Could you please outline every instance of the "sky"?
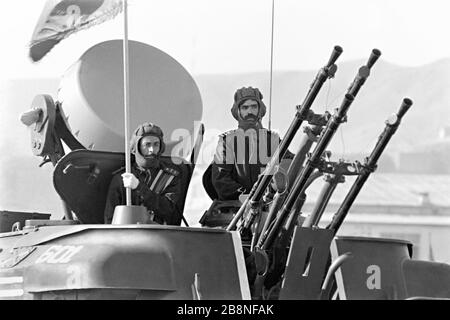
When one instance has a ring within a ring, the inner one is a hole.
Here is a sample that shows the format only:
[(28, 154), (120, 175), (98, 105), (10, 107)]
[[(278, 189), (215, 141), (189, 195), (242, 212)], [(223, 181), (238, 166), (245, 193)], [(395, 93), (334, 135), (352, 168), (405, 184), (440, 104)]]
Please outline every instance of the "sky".
[[(328, 56), (334, 45), (342, 45), (344, 52), (339, 61), (367, 57), (374, 47), (382, 51), (384, 60), (403, 66), (420, 66), (450, 56), (450, 42), (448, 41), (450, 2), (446, 0), (343, 0), (339, 1), (327, 0), (304, 1), (298, 0), (275, 0), (274, 21), (274, 47), (273, 70), (316, 70)], [(254, 71), (268, 72), (270, 68), (272, 0), (129, 0), (129, 29), (130, 39), (141, 41), (157, 47), (171, 55), (193, 74), (218, 73), (240, 73)], [(92, 45), (102, 41), (122, 37), (122, 16), (86, 31), (75, 34), (60, 44), (41, 62), (34, 65), (28, 57), (28, 43), (46, 0), (27, 0), (25, 7), (23, 1), (2, 1), (2, 12), (0, 34), (3, 43), (0, 63), (1, 71), (0, 80), (19, 77), (59, 76)]]

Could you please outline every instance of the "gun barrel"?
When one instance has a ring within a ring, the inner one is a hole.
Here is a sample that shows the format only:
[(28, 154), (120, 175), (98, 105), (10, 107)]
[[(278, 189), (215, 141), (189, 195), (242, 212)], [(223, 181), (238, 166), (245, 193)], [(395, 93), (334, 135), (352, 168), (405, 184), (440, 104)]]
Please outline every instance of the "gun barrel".
[(319, 136), (323, 126), (312, 126), (311, 128), (307, 127), (305, 129), (305, 134), (302, 139), (298, 150), (294, 157), (288, 169), (287, 176), (287, 182), (288, 184), (286, 190), (288, 191), (283, 193), (277, 192), (275, 195), (264, 225), (261, 231), (261, 236), (257, 244), (258, 248), (262, 246), (263, 236), (266, 232), (272, 222), (275, 218), (278, 211), (281, 207), (286, 197), (287, 192), (289, 192), (292, 186), (295, 179), (296, 174), (301, 171), (301, 169), (307, 154), (310, 150), (312, 146), (315, 141), (317, 136)]
[(325, 150), (345, 116), (351, 104), (354, 100), (353, 96), (347, 93), (342, 103), (336, 114), (332, 116), (327, 125), (311, 156), (307, 161), (296, 180), (281, 209), (278, 214), (275, 222), (270, 231), (267, 231), (268, 235), (261, 243), (261, 247), (265, 250), (271, 246), (275, 236), (279, 232), (279, 228), (283, 225), (291, 211), (294, 208), (298, 198), (304, 193), (311, 175)]
[(412, 106), (413, 102), (412, 100), (408, 98), (404, 98), (397, 114), (399, 118), (399, 122), (401, 120), (406, 113), (410, 108)]
[(327, 228), (333, 230), (335, 235), (343, 222), (352, 205), (371, 173), (375, 171), (377, 162), (390, 140), (396, 131), (400, 123), (402, 118), (412, 105), (412, 100), (406, 97), (402, 102), (401, 106), (394, 120), (395, 121), (386, 121), (386, 126), (379, 138), (371, 154), (367, 159), (361, 171), (361, 173), (355, 181), (338, 210), (334, 216), (332, 221)]
[(354, 96), (356, 96), (360, 89), (364, 84), (367, 79), (370, 75), (370, 71), (373, 66), (378, 59), (380, 57), (381, 53), (378, 49), (373, 49), (366, 65), (361, 67), (358, 71), (358, 73), (350, 87), (347, 92), (348, 93)]
[(376, 49), (373, 49), (366, 65), (370, 70), (372, 67), (379, 58), (381, 55), (381, 51), (375, 48)]
[(333, 49), (332, 53), (328, 62), (326, 66), (327, 67), (329, 68), (330, 67), (336, 62), (339, 57), (343, 52), (343, 48), (337, 45), (333, 48)]
[(413, 104), (412, 100), (408, 98), (404, 98), (398, 112), (391, 117), (385, 121), (386, 126), (383, 132), (380, 136), (377, 143), (368, 159), (368, 163), (365, 165), (374, 168), (379, 159), (390, 140), (398, 128), (400, 124), (403, 117), (412, 105)]
[(337, 121), (342, 121), (342, 120), (345, 116), (350, 106), (354, 100), (354, 96), (350, 94), (347, 93), (344, 97), (344, 99), (338, 112), (335, 123)]
[[(334, 75), (337, 68), (334, 62), (336, 61), (343, 51), (341, 47), (335, 46), (329, 60), (327, 65), (319, 71), (317, 76), (312, 84), (310, 89), (307, 94), (302, 105), (298, 109), (294, 119), (280, 144), (268, 164), (261, 180), (257, 184), (255, 191), (250, 193), (249, 198), (249, 203), (260, 203), (265, 191), (271, 180), (275, 166), (279, 163), (286, 153), (290, 144), (301, 125), (308, 116), (310, 107), (326, 80)], [(243, 205), (230, 223), (227, 228), (228, 231), (235, 230), (238, 221), (246, 211)], [(244, 224), (244, 226), (251, 225), (253, 221), (249, 221)]]
[[(296, 203), (297, 198), (300, 197), (305, 190), (308, 179), (313, 172), (323, 153), (333, 137), (339, 126), (343, 121), (350, 106), (354, 100), (354, 98), (370, 74), (370, 68), (377, 59), (381, 53), (379, 50), (373, 50), (370, 58), (369, 59), (370, 67), (366, 65), (360, 68), (357, 75), (349, 88), (339, 109), (335, 115), (330, 119), (313, 152), (310, 158), (296, 179), (292, 189), (288, 195), (282, 207), (279, 211), (275, 222), (272, 224), (271, 229), (265, 232), (269, 234), (266, 238), (259, 241), (259, 245), (264, 249), (268, 249), (272, 244), (274, 235), (277, 234), (280, 227), (284, 222)], [(298, 211), (300, 207), (295, 210)]]
[(346, 114), (351, 104), (354, 100), (353, 96), (347, 93), (337, 113), (330, 120), (315, 148), (310, 158), (307, 162), (294, 184), (292, 189), (285, 202), (283, 209), (284, 210), (290, 211), (297, 197), (301, 192), (305, 185), (309, 177), (315, 168), (315, 165), (319, 160), (331, 140)]
[(309, 217), (307, 217), (302, 226), (305, 228), (310, 228), (314, 226), (317, 226), (325, 210), (327, 205), (329, 202), (331, 197), (339, 182), (339, 179), (334, 178), (334, 179), (328, 176), (324, 185), (321, 191), (314, 207)]

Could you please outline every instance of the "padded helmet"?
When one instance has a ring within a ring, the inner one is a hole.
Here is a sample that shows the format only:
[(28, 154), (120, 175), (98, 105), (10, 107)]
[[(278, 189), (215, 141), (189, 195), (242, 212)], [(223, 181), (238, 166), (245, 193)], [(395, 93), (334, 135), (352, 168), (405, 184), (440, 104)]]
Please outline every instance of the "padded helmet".
[(258, 121), (262, 119), (266, 113), (266, 107), (262, 100), (264, 95), (260, 92), (258, 88), (248, 87), (242, 87), (235, 92), (234, 99), (234, 103), (231, 109), (231, 112), (234, 118), (239, 121), (242, 121), (239, 111), (239, 106), (247, 100), (250, 99), (257, 101), (259, 106)]
[(135, 154), (139, 151), (138, 144), (142, 137), (147, 136), (154, 136), (160, 138), (160, 149), (158, 155), (162, 154), (165, 150), (165, 144), (163, 138), (163, 133), (162, 129), (158, 126), (152, 123), (147, 122), (137, 127), (132, 136), (130, 143), (131, 153)]

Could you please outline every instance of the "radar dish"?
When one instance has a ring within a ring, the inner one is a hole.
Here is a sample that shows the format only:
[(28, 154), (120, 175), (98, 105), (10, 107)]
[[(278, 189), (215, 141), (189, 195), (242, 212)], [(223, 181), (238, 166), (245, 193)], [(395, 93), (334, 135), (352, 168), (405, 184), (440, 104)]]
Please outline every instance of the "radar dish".
[[(112, 40), (97, 44), (84, 53), (79, 60), (70, 67), (61, 80), (58, 95), (58, 100), (63, 109), (72, 132), (86, 148), (99, 151), (124, 152), (124, 115), (123, 98), (123, 40)], [(155, 47), (135, 41), (129, 41), (130, 113), (130, 136), (137, 126), (145, 122), (155, 123), (163, 129), (165, 141), (168, 146), (165, 154), (170, 154), (172, 148), (183, 138), (189, 138), (194, 142), (194, 131), (202, 117), (202, 102), (199, 90), (194, 80), (185, 68), (172, 57)]]

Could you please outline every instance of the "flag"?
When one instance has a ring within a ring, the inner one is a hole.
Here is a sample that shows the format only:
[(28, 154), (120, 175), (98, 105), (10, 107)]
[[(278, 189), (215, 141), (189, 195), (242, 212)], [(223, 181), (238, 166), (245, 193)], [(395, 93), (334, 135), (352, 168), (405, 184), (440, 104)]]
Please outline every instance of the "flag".
[(35, 28), (30, 45), (29, 56), (35, 62), (41, 60), (51, 49), (61, 41), (76, 32), (101, 23), (113, 18), (122, 11), (123, 5), (122, 0), (48, 0)]

